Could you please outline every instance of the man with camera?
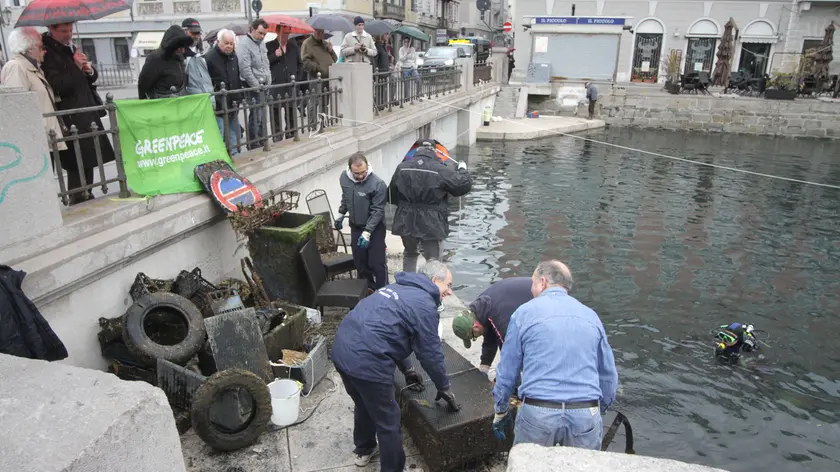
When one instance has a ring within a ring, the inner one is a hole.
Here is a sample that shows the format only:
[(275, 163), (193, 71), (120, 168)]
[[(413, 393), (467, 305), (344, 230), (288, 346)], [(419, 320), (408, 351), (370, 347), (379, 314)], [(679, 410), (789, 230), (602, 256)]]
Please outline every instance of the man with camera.
[(364, 30), (364, 20), (358, 15), (354, 20), (355, 30), (347, 34), (344, 38), (341, 48), (341, 52), (345, 62), (355, 62), (372, 63), (372, 58), (376, 56), (377, 52), (372, 36)]

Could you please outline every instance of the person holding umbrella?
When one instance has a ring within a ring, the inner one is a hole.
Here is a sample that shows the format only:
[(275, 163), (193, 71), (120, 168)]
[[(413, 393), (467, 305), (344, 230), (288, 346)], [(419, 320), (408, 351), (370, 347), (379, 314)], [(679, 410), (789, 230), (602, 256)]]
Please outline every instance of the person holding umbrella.
[[(49, 24), (48, 31), (41, 36), (46, 54), (40, 68), (55, 93), (55, 103), (58, 110), (70, 110), (103, 105), (94, 85), (98, 78), (98, 72), (72, 40), (73, 30), (73, 23)], [(94, 170), (98, 165), (94, 139), (98, 139), (103, 164), (114, 161), (114, 152), (110, 142), (105, 135), (97, 137), (79, 139), (80, 156), (76, 156), (75, 146), (69, 142), (66, 150), (60, 152), (61, 168), (67, 172), (67, 185), (68, 191), (93, 184)], [(93, 122), (101, 130), (103, 125), (100, 117), (105, 115), (105, 111), (89, 111), (70, 114), (64, 117), (64, 122), (67, 127), (74, 126), (80, 135), (91, 132)], [(90, 189), (70, 194), (69, 204), (74, 205), (93, 198)]]
[[(271, 85), (289, 84), (294, 76), (296, 80), (300, 80), (299, 71), (302, 67), (300, 52), (295, 41), (289, 41), (290, 28), (278, 24), (276, 28), (277, 38), (266, 43), (266, 47), (271, 71)], [(283, 136), (281, 121), (281, 108), (285, 112), (285, 139), (290, 139), (294, 137), (295, 121), (295, 107), (289, 102), (282, 105), (276, 105), (272, 107), (275, 140), (280, 139), (277, 135)], [(286, 95), (292, 96), (292, 90), (288, 87), (280, 87), (273, 90), (274, 100), (280, 100)]]
[(329, 67), (337, 61), (337, 56), (329, 42), (325, 40), (325, 34), (324, 29), (315, 28), (315, 33), (304, 41), (301, 48), (302, 62), (303, 67), (310, 75), (310, 79), (315, 78), (319, 72), (323, 80), (329, 78)]

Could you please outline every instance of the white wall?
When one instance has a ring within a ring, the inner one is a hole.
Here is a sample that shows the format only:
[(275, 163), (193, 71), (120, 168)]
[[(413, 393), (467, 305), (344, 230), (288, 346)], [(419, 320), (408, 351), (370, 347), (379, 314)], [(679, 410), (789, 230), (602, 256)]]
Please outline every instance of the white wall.
[[(731, 16), (742, 31), (754, 19), (765, 18), (779, 31), (784, 33), (790, 16), (791, 4), (789, 0), (758, 2), (747, 0), (726, 2), (722, 1), (701, 1), (689, 0), (683, 1), (583, 0), (517, 0), (513, 27), (516, 32), (515, 55), (517, 69), (525, 71), (531, 59), (532, 33), (523, 31), (522, 25), (531, 21), (523, 16), (571, 16), (571, 6), (575, 4), (575, 16), (633, 17), (626, 23), (634, 26), (651, 17), (662, 22), (665, 28), (662, 51), (663, 55), (672, 49), (682, 49), (684, 58), (687, 44), (686, 34), (693, 23), (701, 18), (712, 18), (719, 26), (722, 34), (724, 25)], [(629, 82), (635, 44), (635, 35), (625, 31), (621, 37), (617, 75), (618, 82)], [(827, 24), (826, 8), (823, 6), (823, 12), (814, 16), (823, 18), (822, 30)], [(774, 50), (783, 48), (781, 41)], [(812, 11), (819, 8), (812, 6)], [(823, 34), (820, 30), (819, 37)]]

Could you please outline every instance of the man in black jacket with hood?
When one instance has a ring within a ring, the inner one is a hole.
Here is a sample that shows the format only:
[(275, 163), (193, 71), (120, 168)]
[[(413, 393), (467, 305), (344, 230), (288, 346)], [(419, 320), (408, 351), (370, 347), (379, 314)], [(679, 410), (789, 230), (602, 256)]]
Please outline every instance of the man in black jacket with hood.
[(471, 190), (471, 177), (464, 162), (458, 163), (450, 158), (443, 160), (436, 154), (434, 140), (423, 140), (412, 158), (405, 160), (399, 164), (393, 175), (389, 190), (390, 203), (397, 205), (392, 231), (396, 235), (401, 236), (404, 247), (403, 272), (415, 272), (419, 254), (418, 247), (422, 245), (425, 260), (434, 259), (440, 260), (442, 243), (448, 234), (448, 202), (449, 196), (461, 197)]
[(148, 56), (138, 78), (138, 98), (143, 99), (170, 98), (185, 95), (188, 78), (184, 62), (184, 49), (193, 44), (193, 39), (185, 33), (182, 27), (173, 24), (164, 34), (160, 47)]
[[(296, 82), (302, 80), (300, 73), (302, 69), (302, 62), (299, 48), (296, 41), (289, 41), (289, 33), (288, 29), (278, 25), (276, 29), (277, 37), (273, 40), (266, 43), (267, 52), (271, 74), (271, 85), (289, 84), (294, 76)], [(291, 101), (282, 105), (272, 107), (274, 130), (275, 136), (282, 131), (280, 110), (284, 108), (286, 128), (285, 126), (285, 138), (290, 139), (294, 137), (295, 119), (295, 108)], [(287, 94), (290, 99), (293, 93), (291, 87), (277, 87), (272, 89), (273, 100), (283, 99)]]

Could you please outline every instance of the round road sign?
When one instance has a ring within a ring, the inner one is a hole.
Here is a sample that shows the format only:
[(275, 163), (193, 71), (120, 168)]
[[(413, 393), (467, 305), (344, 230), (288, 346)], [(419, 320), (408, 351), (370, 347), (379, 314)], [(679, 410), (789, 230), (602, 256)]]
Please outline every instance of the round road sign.
[(510, 21), (506, 21), (503, 25), (503, 31), (506, 33), (508, 33), (512, 31), (513, 26), (511, 22)]

